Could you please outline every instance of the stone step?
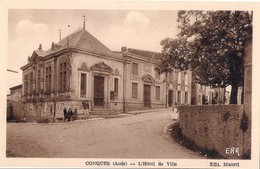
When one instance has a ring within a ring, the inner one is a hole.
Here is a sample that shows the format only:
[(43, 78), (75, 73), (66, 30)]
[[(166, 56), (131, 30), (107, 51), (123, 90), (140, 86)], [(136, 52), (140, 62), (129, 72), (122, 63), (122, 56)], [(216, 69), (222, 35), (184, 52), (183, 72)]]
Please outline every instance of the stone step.
[(92, 111), (91, 110), (90, 115), (118, 115), (119, 113), (120, 112), (112, 111)]
[(120, 112), (119, 111), (111, 110), (105, 110), (101, 109), (103, 110), (94, 110), (90, 111), (89, 116), (85, 116), (85, 114), (83, 113), (79, 113), (78, 112), (77, 119), (84, 120), (90, 118), (111, 118), (116, 117), (118, 116)]

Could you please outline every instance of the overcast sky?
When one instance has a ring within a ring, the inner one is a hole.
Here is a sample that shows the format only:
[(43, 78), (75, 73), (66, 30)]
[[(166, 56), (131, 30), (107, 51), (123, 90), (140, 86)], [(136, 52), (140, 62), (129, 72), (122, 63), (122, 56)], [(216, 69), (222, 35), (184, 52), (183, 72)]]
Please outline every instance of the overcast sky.
[(177, 33), (177, 11), (133, 11), (119, 10), (115, 11), (109, 10), (43, 10), (13, 9), (8, 11), (8, 64), (7, 62), (8, 69), (19, 71), (19, 74), (9, 73), (8, 76), (8, 87), (16, 86), (22, 83), (22, 72), (20, 68), (27, 63), (27, 58), (32, 55), (33, 50), (36, 50), (41, 43), (44, 50), (48, 50), (51, 46), (51, 42), (58, 42), (59, 38), (59, 34), (58, 30), (61, 29), (62, 34), (62, 38), (72, 32), (83, 26), (83, 15), (86, 15), (86, 30), (110, 49), (114, 51), (119, 51), (122, 46), (139, 49), (160, 52), (161, 50), (160, 41), (167, 37), (175, 37)]

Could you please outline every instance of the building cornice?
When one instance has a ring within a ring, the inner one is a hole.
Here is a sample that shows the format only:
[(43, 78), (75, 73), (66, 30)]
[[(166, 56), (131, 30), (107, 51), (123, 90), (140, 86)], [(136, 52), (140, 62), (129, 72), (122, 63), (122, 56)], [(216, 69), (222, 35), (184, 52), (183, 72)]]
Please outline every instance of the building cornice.
[(20, 69), (23, 70), (33, 65), (33, 63), (27, 63), (27, 64), (21, 67)]
[[(49, 54), (44, 57), (44, 60), (47, 60), (55, 56), (59, 56), (60, 55), (69, 52), (67, 51), (71, 52), (75, 52), (85, 54), (87, 54), (101, 58), (108, 59), (121, 62), (124, 62), (124, 58), (117, 57), (113, 55), (110, 55), (94, 51), (89, 50), (85, 50), (81, 48), (74, 47), (70, 47), (68, 48), (64, 48), (55, 52)], [(116, 53), (115, 54), (116, 56)]]

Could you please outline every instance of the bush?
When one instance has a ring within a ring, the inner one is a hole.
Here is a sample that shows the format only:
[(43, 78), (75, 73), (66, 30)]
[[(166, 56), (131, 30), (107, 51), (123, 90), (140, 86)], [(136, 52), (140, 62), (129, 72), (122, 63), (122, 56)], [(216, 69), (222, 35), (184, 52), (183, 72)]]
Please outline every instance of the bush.
[(171, 136), (175, 139), (174, 140), (177, 142), (187, 148), (204, 156), (208, 158), (216, 159), (220, 159), (225, 158), (219, 154), (216, 150), (210, 150), (202, 148), (196, 145), (193, 140), (188, 139), (188, 138), (183, 135), (182, 130), (180, 127), (179, 122), (172, 124)]

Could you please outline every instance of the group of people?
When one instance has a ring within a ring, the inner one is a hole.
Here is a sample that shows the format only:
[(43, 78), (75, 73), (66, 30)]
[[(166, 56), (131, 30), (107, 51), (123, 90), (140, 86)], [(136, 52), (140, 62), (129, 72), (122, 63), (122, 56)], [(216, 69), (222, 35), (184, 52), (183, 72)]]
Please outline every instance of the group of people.
[(70, 107), (68, 111), (65, 106), (63, 110), (64, 116), (64, 122), (67, 121), (72, 121), (76, 120), (77, 116), (77, 109), (74, 110), (74, 113)]
[[(65, 106), (63, 110), (64, 118), (64, 122), (67, 121), (73, 121), (77, 119), (77, 110), (76, 108), (73, 112), (71, 108), (70, 107), (68, 111), (66, 107)], [(84, 115), (88, 117), (89, 115), (89, 105), (88, 101), (83, 101), (82, 103), (84, 114)]]

